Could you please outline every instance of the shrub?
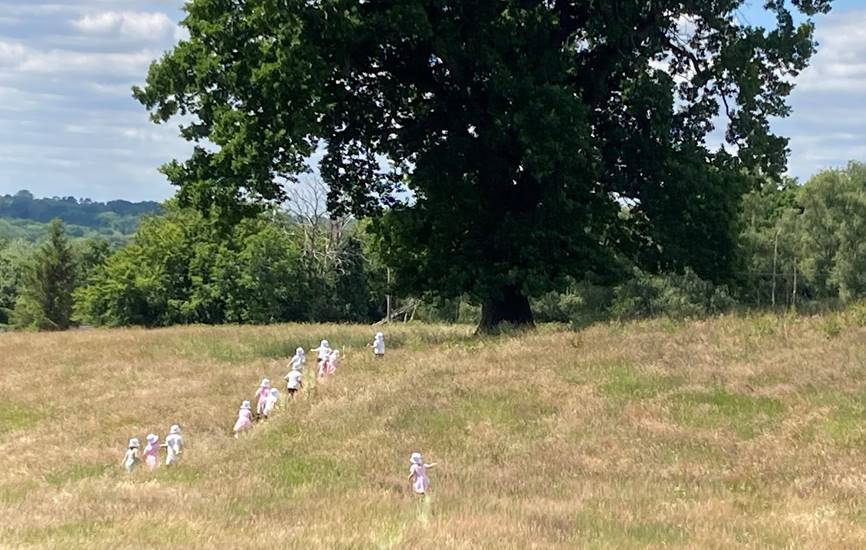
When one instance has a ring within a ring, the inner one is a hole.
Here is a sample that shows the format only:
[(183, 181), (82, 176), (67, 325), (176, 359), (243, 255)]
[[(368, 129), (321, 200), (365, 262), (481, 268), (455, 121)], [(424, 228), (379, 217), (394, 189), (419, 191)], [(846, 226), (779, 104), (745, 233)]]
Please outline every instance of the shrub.
[(653, 275), (637, 270), (633, 277), (613, 290), (613, 299), (610, 310), (612, 315), (621, 319), (639, 318), (665, 316), (677, 318), (696, 317), (720, 313), (732, 307), (735, 303), (726, 286), (717, 286), (700, 278), (691, 270), (687, 268), (682, 274)]

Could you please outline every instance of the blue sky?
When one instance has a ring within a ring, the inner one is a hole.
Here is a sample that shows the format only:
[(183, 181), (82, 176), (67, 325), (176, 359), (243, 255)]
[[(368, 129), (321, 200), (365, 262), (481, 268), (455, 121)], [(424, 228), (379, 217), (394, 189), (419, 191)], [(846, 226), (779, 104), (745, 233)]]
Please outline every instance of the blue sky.
[[(183, 0), (0, 0), (0, 195), (26, 188), (38, 196), (76, 196), (96, 199), (163, 200), (174, 192), (156, 168), (168, 159), (186, 156), (190, 146), (178, 138), (176, 124), (154, 126), (141, 106), (130, 97), (130, 86), (142, 83), (148, 64), (184, 36), (177, 23), (182, 16)], [(777, 131), (791, 138), (790, 174), (803, 179), (822, 168), (844, 165), (848, 160), (866, 160), (866, 0), (835, 0), (833, 13), (817, 20), (817, 35), (821, 44), (810, 68), (800, 76), (791, 101), (795, 111), (791, 118), (773, 123)], [(760, 1), (752, 3), (739, 14), (750, 24), (767, 24)]]

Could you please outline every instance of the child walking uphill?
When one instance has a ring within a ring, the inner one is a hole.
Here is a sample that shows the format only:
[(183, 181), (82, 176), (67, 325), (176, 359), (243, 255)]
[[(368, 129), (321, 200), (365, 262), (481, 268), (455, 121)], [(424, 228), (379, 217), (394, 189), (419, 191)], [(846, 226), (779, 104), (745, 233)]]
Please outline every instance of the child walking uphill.
[(238, 434), (251, 428), (252, 426), (250, 401), (246, 400), (242, 402), (242, 404), (238, 413), (238, 417), (233, 428), (235, 438), (238, 438)]
[(126, 469), (127, 473), (131, 473), (135, 469), (139, 462), (139, 450), (140, 444), (137, 438), (129, 439), (128, 450), (127, 450), (121, 463), (122, 466)]
[(385, 349), (384, 336), (382, 332), (377, 332), (372, 343), (373, 353), (376, 358), (383, 358), (385, 354)]
[(436, 463), (426, 464), (423, 461), (422, 454), (415, 452), (410, 455), (410, 469), (409, 480), (412, 484), (415, 493), (424, 497), (429, 486), (429, 479), (427, 476), (427, 470), (436, 466)]
[(145, 446), (144, 453), (145, 463), (151, 471), (157, 467), (159, 460), (159, 451), (160, 447), (158, 443), (159, 437), (155, 434), (151, 433), (146, 436), (147, 445)]
[(328, 360), (328, 375), (334, 374), (341, 364), (341, 355), (340, 351), (335, 349), (331, 353)]
[(265, 405), (263, 413), (265, 418), (268, 418), (273, 411), (279, 399), (279, 394), (277, 388), (271, 388), (268, 395), (265, 399)]
[(318, 375), (318, 379), (321, 380), (335, 373), (340, 364), (340, 354), (339, 350), (332, 350), (319, 364)]
[(179, 456), (182, 452), (183, 443), (179, 425), (172, 425), (163, 445), (166, 449), (166, 466), (170, 466), (174, 464), (179, 460)]
[(283, 378), (287, 380), (287, 393), (290, 398), (294, 398), (294, 396), (302, 387), (302, 372), (300, 366), (293, 366), (291, 371)]
[(303, 347), (298, 347), (294, 356), (290, 360), (290, 366), (293, 370), (296, 369), (302, 372), (305, 362), (305, 355)]
[(256, 390), (255, 398), (257, 401), (257, 407), (256, 411), (259, 416), (264, 416), (267, 398), (270, 393), (270, 382), (268, 378), (263, 378), (257, 391)]
[(320, 344), (318, 348), (311, 349), (312, 352), (318, 352), (318, 362), (320, 363), (328, 358), (331, 352), (331, 349), (328, 340), (323, 339)]

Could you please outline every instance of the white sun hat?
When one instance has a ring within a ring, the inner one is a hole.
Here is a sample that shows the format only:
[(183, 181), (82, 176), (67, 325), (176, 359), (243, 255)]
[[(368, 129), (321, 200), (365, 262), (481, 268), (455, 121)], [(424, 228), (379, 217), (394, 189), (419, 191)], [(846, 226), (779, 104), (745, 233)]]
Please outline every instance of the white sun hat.
[(129, 448), (136, 448), (140, 447), (140, 443), (138, 439), (136, 438), (131, 438), (129, 441)]
[(320, 347), (325, 348), (330, 348), (328, 340), (323, 339), (320, 344)]
[(296, 354), (300, 355), (304, 355), (304, 350), (302, 347), (298, 347), (296, 350)]
[(269, 379), (265, 378), (263, 378), (261, 382), (260, 387), (266, 388), (270, 387), (270, 383)]
[(422, 455), (418, 452), (415, 452), (411, 454), (410, 459), (410, 463), (416, 464), (419, 465), (423, 463)]
[(175, 424), (170, 427), (169, 435), (177, 434), (178, 434), (182, 431), (181, 430), (179, 425)]
[(150, 443), (152, 444), (157, 442), (159, 438), (156, 434), (151, 433), (146, 436), (146, 440)]
[(241, 409), (244, 409), (249, 410), (251, 407), (250, 402), (249, 400), (245, 400), (242, 402)]
[(375, 336), (378, 339), (383, 339), (384, 336), (382, 332), (377, 332)]

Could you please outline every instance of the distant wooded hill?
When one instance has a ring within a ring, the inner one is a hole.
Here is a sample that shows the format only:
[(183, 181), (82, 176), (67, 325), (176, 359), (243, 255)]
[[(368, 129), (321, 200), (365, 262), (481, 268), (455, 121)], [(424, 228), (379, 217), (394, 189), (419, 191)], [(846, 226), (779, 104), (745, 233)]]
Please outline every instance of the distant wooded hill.
[(95, 237), (117, 242), (124, 241), (126, 237), (134, 233), (142, 216), (159, 212), (162, 208), (158, 202), (131, 202), (123, 200), (110, 201), (105, 203), (71, 197), (35, 198), (29, 191), (23, 190), (11, 195), (0, 195), (0, 239), (22, 239), (30, 241), (38, 240), (45, 235), (46, 224), (56, 217), (62, 220), (66, 226), (67, 234), (72, 237)]

